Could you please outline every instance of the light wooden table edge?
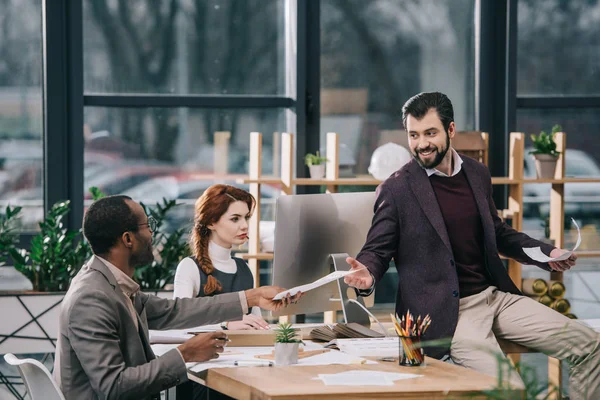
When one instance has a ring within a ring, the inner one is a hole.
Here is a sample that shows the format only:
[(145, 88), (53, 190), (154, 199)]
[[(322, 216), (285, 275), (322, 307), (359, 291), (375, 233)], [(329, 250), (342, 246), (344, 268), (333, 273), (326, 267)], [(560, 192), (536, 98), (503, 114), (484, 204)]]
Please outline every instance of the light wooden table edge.
[[(235, 368), (217, 368), (203, 371), (197, 374), (193, 374), (188, 371), (188, 376), (191, 381), (202, 384), (222, 393), (230, 396), (234, 396), (240, 393), (245, 393), (248, 395), (241, 399), (266, 400), (311, 399), (315, 398), (315, 393), (270, 395), (261, 390), (254, 387), (248, 387), (247, 383), (241, 382), (230, 376), (223, 374), (219, 374), (220, 371), (230, 370)], [(346, 400), (373, 398), (430, 399), (466, 398), (473, 399), (484, 399), (489, 397), (477, 394), (485, 390), (493, 389), (493, 387), (482, 389), (435, 390), (403, 393), (384, 391), (378, 392), (376, 387), (371, 387), (369, 391), (365, 392), (349, 393), (323, 393), (318, 396), (319, 399), (331, 399), (338, 398)], [(444, 369), (465, 368), (427, 357), (427, 363), (438, 364), (442, 373)], [(218, 375), (218, 379), (208, 385), (209, 376), (214, 374)], [(296, 366), (295, 368), (311, 368), (314, 366)], [(515, 396), (523, 391), (515, 390)], [(386, 365), (387, 363), (378, 362), (378, 364)], [(256, 367), (243, 367), (246, 368), (258, 368)], [(375, 357), (370, 359), (375, 361)]]

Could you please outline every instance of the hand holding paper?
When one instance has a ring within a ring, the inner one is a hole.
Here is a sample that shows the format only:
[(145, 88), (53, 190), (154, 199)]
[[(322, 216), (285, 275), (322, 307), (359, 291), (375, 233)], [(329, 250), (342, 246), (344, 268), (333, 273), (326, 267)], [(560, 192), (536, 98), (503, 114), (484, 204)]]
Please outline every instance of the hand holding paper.
[(560, 271), (568, 270), (574, 263), (577, 257), (574, 252), (579, 246), (581, 242), (581, 237), (580, 228), (573, 218), (571, 219), (577, 230), (578, 234), (578, 238), (574, 247), (571, 251), (562, 252), (560, 249), (554, 249), (551, 254), (551, 256), (547, 256), (542, 252), (540, 247), (530, 248), (523, 248), (524, 253), (532, 259), (539, 262), (548, 262), (553, 270)]
[(362, 268), (358, 269), (353, 269), (349, 271), (339, 271), (333, 272), (311, 283), (295, 287), (279, 293), (272, 300), (280, 300), (289, 294), (291, 296), (293, 296), (300, 292), (304, 293), (308, 291), (319, 287), (331, 282), (349, 275), (366, 268)]

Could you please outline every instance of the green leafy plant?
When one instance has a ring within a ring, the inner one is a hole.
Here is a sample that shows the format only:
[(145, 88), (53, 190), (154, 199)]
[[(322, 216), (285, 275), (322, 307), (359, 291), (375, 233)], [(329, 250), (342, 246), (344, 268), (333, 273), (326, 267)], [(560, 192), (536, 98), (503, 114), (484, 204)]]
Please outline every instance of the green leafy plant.
[(279, 323), (275, 330), (276, 334), (275, 343), (302, 343), (302, 341), (297, 338), (297, 332), (290, 323)]
[(7, 206), (3, 214), (0, 214), (0, 266), (5, 265), (8, 260), (17, 257), (21, 257), (21, 251), (17, 247), (19, 240), (19, 234), (17, 230), (17, 222), (20, 217), (22, 207), (13, 207)]
[(307, 166), (320, 165), (328, 161), (328, 159), (327, 158), (320, 155), (319, 151), (318, 151), (314, 154), (309, 153), (305, 155), (305, 163)]
[(55, 203), (49, 211), (43, 221), (39, 223), (40, 232), (33, 237), (29, 251), (21, 250), (12, 255), (14, 267), (31, 281), (35, 291), (66, 291), (71, 280), (91, 254), (88, 244), (82, 239), (81, 230), (69, 231), (64, 225), (63, 220), (70, 210), (70, 205), (69, 201)]
[(561, 153), (556, 150), (556, 144), (554, 138), (556, 133), (562, 131), (562, 127), (559, 125), (554, 125), (551, 134), (547, 134), (545, 131), (541, 131), (539, 135), (531, 134), (530, 136), (533, 143), (534, 150), (530, 151), (530, 154), (546, 154), (554, 156), (557, 156)]
[(175, 200), (167, 200), (163, 198), (162, 204), (158, 203), (153, 207), (148, 207), (142, 203), (142, 206), (148, 215), (153, 217), (157, 222), (157, 232), (154, 233), (153, 242), (153, 246), (155, 250), (155, 260), (149, 265), (136, 268), (134, 278), (143, 290), (152, 289), (163, 289), (165, 285), (173, 281), (174, 276), (177, 264), (184, 258), (190, 255), (190, 249), (184, 237), (186, 230), (182, 228), (178, 229), (171, 233), (161, 232), (161, 226), (163, 228), (166, 217), (178, 205)]

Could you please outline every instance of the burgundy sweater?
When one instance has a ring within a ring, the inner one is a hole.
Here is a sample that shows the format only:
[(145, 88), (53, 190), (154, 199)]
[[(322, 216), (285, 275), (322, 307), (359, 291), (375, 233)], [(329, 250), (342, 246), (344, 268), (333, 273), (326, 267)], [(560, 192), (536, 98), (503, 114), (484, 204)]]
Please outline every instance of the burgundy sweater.
[(460, 298), (467, 297), (481, 292), (489, 286), (489, 281), (485, 267), (482, 221), (470, 186), (462, 169), (457, 175), (451, 177), (431, 176), (430, 181), (438, 201), (447, 231), (454, 256), (454, 260), (459, 282)]

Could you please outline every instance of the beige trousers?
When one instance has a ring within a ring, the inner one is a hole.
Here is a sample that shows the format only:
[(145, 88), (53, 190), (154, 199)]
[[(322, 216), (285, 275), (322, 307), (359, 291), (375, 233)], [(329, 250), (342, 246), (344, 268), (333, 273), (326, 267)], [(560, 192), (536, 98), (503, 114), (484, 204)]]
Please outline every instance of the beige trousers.
[[(454, 363), (494, 376), (498, 376), (499, 357), (505, 358), (496, 338), (505, 339), (544, 353), (549, 356), (566, 361), (569, 365), (569, 390), (571, 399), (600, 399), (600, 333), (549, 308), (527, 297), (501, 292), (494, 287), (490, 287), (483, 292), (460, 300), (458, 324), (451, 345), (451, 357)], [(512, 384), (522, 388), (523, 382), (513, 369), (508, 378)]]

